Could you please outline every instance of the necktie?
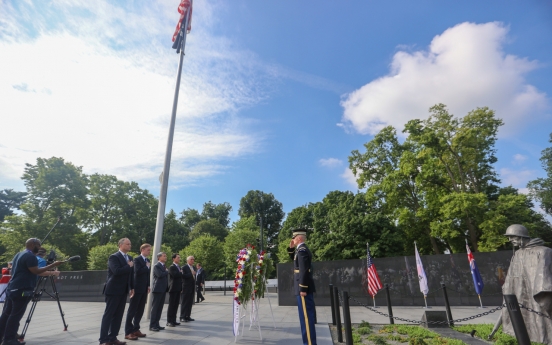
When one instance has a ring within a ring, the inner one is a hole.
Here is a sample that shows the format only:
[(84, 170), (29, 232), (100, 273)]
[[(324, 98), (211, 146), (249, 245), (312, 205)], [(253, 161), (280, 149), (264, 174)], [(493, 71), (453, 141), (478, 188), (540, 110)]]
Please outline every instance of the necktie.
[(124, 254), (125, 261), (128, 262), (129, 261), (128, 256), (127, 254)]

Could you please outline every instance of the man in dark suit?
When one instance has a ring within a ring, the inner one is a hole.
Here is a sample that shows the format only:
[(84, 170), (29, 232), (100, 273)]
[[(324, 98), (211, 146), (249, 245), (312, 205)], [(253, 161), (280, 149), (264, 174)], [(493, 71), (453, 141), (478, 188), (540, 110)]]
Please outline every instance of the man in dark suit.
[(127, 238), (123, 238), (118, 241), (119, 251), (111, 255), (108, 260), (108, 269), (107, 280), (104, 287), (106, 306), (102, 319), (99, 341), (101, 345), (123, 345), (127, 343), (120, 341), (117, 338), (121, 325), (128, 292), (130, 292), (131, 299), (134, 295), (134, 279), (133, 268), (134, 264), (131, 257), (127, 255), (131, 248), (131, 241)]
[(157, 254), (158, 263), (153, 268), (153, 282), (152, 293), (153, 297), (151, 313), (150, 326), (150, 331), (158, 331), (166, 328), (160, 326), (159, 322), (164, 304), (166, 293), (168, 289), (168, 270), (165, 266), (167, 259), (167, 253), (161, 252)]
[(187, 263), (182, 267), (183, 279), (182, 303), (180, 316), (180, 320), (185, 322), (194, 321), (191, 317), (191, 312), (192, 306), (194, 299), (194, 294), (196, 286), (195, 283), (195, 277), (196, 273), (193, 267), (195, 259), (192, 255), (187, 258)]
[(196, 271), (196, 282), (197, 292), (196, 303), (198, 303), (204, 301), (205, 299), (202, 294), (202, 290), (205, 282), (205, 272), (200, 263), (197, 263), (196, 266), (197, 270)]
[(147, 296), (150, 291), (150, 266), (151, 264), (148, 258), (151, 252), (151, 245), (146, 243), (140, 247), (141, 256), (140, 255), (134, 259), (134, 296), (130, 300), (129, 306), (127, 312), (125, 327), (125, 339), (130, 340), (136, 340), (140, 337), (144, 337), (147, 335), (140, 331), (140, 322), (143, 315), (147, 300)]
[(180, 302), (180, 297), (182, 289), (182, 270), (179, 265), (181, 259), (179, 254), (174, 253), (172, 256), (173, 264), (169, 268), (169, 302), (167, 314), (167, 326), (172, 327), (181, 324), (177, 320), (177, 312)]

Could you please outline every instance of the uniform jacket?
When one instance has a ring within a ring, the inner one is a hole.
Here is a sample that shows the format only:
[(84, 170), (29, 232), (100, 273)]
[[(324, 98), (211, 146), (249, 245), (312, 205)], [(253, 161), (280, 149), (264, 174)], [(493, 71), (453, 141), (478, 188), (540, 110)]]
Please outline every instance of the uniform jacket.
[(301, 243), (298, 247), (294, 248), (288, 248), (288, 253), (294, 262), (294, 285), (295, 295), (299, 295), (301, 291), (309, 294), (315, 292), (315, 289), (312, 271), (312, 254), (308, 248), (305, 243)]
[[(108, 260), (108, 268), (107, 279), (104, 288), (104, 295), (122, 295), (127, 294), (130, 290), (134, 288), (134, 269), (128, 263), (121, 252), (118, 251), (110, 256)], [(128, 256), (129, 260), (133, 260), (131, 256)]]
[(190, 289), (195, 292), (195, 279), (192, 273), (191, 269), (188, 264), (186, 264), (182, 267), (183, 279), (183, 291)]
[(181, 292), (182, 290), (182, 279), (183, 275), (181, 271), (180, 267), (173, 263), (169, 268), (169, 292)]
[(146, 260), (140, 255), (138, 255), (134, 260), (134, 285), (135, 293), (146, 293), (147, 289), (150, 285), (150, 270), (145, 263), (150, 261), (147, 258)]
[(153, 266), (153, 284), (152, 293), (160, 293), (167, 292), (168, 288), (168, 273), (164, 265), (160, 261)]

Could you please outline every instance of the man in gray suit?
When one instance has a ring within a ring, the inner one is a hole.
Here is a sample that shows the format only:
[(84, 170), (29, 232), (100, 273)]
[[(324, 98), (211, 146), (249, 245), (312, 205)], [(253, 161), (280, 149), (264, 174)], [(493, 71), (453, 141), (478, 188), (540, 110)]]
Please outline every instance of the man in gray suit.
[(153, 286), (152, 293), (153, 297), (151, 313), (150, 326), (150, 331), (159, 331), (165, 329), (159, 323), (163, 308), (166, 294), (168, 287), (168, 270), (165, 265), (167, 258), (167, 253), (161, 252), (157, 254), (158, 263), (153, 267)]

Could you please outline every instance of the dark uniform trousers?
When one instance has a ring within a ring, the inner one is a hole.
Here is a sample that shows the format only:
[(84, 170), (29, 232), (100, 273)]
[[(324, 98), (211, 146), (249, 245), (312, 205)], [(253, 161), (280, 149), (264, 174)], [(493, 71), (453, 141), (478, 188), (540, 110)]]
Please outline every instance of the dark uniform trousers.
[(104, 342), (114, 341), (116, 338), (120, 329), (125, 308), (126, 304), (127, 296), (127, 292), (123, 295), (106, 295), (105, 297), (106, 307), (102, 319), (100, 334), (101, 341)]
[(297, 297), (298, 311), (301, 327), (303, 343), (305, 345), (316, 345), (315, 315), (315, 308), (313, 294), (309, 293), (305, 297), (298, 295)]
[(159, 328), (160, 326), (159, 322), (161, 317), (165, 299), (166, 293), (166, 292), (159, 293), (155, 292), (152, 293), (153, 296), (151, 313), (150, 324), (150, 328)]

